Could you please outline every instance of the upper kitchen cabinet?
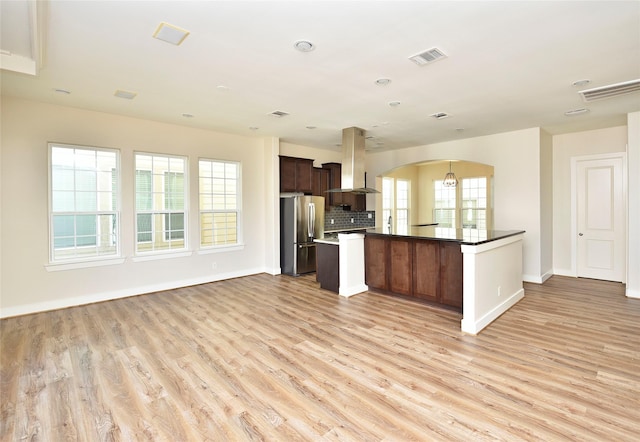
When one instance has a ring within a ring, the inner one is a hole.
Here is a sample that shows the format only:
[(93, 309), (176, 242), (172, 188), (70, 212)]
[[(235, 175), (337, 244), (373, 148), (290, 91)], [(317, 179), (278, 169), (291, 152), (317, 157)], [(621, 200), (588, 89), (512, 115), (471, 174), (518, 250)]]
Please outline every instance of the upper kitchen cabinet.
[(330, 189), (330, 173), (328, 169), (318, 168), (313, 168), (313, 183), (312, 195), (316, 196), (320, 196), (325, 198), (325, 210), (328, 210), (330, 206), (329, 203), (329, 194), (325, 192)]
[(293, 157), (280, 156), (280, 192), (301, 192), (307, 194), (313, 194), (313, 160)]
[[(350, 192), (332, 192), (327, 194), (329, 206), (344, 206), (353, 211), (366, 211), (366, 196), (363, 194), (357, 194)], [(339, 163), (324, 163), (321, 168), (329, 170), (329, 188), (331, 189), (342, 188), (342, 179), (342, 165)]]

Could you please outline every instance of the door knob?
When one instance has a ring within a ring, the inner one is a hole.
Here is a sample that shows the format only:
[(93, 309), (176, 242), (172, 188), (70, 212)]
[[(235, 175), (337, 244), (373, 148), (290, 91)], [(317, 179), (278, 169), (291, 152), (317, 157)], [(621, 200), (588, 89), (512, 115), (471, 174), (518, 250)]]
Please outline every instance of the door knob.
[(579, 233), (579, 236), (583, 236), (583, 233)]

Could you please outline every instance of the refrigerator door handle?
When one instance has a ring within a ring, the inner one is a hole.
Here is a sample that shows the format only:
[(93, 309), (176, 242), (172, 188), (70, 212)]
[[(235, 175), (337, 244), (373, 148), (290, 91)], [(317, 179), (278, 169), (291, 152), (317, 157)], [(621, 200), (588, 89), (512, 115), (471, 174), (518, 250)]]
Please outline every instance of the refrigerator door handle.
[(315, 229), (315, 204), (313, 203), (309, 203), (308, 210), (308, 234), (309, 238), (313, 238)]

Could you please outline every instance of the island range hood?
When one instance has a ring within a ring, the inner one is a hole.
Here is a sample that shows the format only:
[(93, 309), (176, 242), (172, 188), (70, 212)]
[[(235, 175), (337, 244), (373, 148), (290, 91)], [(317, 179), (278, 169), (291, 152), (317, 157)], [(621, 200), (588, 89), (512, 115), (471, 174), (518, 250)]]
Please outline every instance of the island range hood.
[(327, 191), (328, 193), (347, 192), (364, 194), (369, 193), (380, 193), (374, 188), (366, 187), (365, 178), (365, 130), (356, 127), (344, 128), (342, 134), (342, 151), (341, 174), (341, 188), (331, 189)]

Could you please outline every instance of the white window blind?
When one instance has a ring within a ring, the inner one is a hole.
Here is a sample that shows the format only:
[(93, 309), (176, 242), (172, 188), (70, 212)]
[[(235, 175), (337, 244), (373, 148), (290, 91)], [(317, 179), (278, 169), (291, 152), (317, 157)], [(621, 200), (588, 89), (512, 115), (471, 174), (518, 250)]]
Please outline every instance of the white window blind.
[(201, 248), (210, 248), (218, 246), (226, 246), (240, 243), (241, 198), (240, 163), (236, 162), (203, 159), (199, 159), (199, 166), (200, 244)]
[(135, 157), (136, 253), (176, 251), (187, 249), (187, 198), (186, 177), (187, 163), (186, 158), (182, 157), (154, 154), (137, 153)]
[(119, 217), (120, 185), (119, 154), (117, 150), (55, 144), (49, 144), (49, 198), (50, 262), (54, 263), (111, 258), (119, 256), (120, 245), (119, 236)]

